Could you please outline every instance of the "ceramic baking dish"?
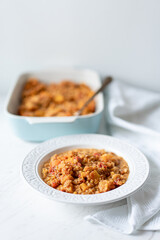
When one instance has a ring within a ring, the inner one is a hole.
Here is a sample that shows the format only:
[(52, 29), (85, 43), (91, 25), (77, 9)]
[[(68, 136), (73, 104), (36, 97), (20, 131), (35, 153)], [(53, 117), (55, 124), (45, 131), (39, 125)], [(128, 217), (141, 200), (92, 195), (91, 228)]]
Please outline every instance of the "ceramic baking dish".
[(21, 93), (24, 85), (26, 81), (29, 77), (36, 77), (40, 80), (46, 83), (59, 82), (67, 79), (78, 83), (80, 82), (84, 82), (94, 90), (97, 90), (101, 84), (100, 78), (96, 72), (91, 70), (64, 69), (54, 69), (56, 70), (48, 71), (27, 73), (20, 76), (11, 90), (9, 96), (8, 96), (5, 110), (10, 124), (16, 135), (24, 140), (29, 141), (43, 141), (54, 137), (71, 134), (86, 133), (96, 133), (99, 128), (100, 122), (104, 108), (103, 94), (99, 93), (95, 99), (96, 103), (96, 110), (94, 114), (80, 116), (76, 118), (71, 116), (63, 117), (26, 117), (17, 115), (17, 110), (20, 103)]

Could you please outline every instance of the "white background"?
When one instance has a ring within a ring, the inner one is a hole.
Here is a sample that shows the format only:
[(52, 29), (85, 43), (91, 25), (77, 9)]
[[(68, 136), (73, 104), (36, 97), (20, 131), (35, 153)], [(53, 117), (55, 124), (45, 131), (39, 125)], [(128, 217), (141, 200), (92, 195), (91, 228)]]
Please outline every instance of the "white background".
[(151, 89), (160, 90), (160, 0), (56, 0), (0, 0), (0, 92), (6, 92), (11, 84), (21, 72), (40, 69), (50, 68), (54, 66), (69, 66), (88, 67), (99, 71), (102, 75), (111, 74), (115, 77), (122, 80)]

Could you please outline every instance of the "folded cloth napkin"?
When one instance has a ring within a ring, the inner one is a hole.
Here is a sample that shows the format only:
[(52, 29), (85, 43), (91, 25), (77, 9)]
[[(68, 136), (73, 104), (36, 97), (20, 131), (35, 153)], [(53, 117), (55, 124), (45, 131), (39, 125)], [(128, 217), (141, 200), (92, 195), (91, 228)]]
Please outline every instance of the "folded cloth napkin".
[(144, 187), (134, 194), (127, 198), (123, 205), (117, 207), (117, 204), (113, 204), (111, 208), (97, 212), (93, 215), (86, 216), (86, 220), (102, 225), (104, 227), (109, 227), (120, 232), (127, 234), (131, 234), (137, 230), (160, 230), (160, 94), (156, 92), (153, 92), (137, 88), (127, 84), (115, 81), (110, 85), (108, 93), (108, 99), (106, 103), (107, 109), (107, 117), (109, 121), (111, 135), (118, 137), (136, 146), (145, 154), (149, 161), (150, 167), (150, 175)]

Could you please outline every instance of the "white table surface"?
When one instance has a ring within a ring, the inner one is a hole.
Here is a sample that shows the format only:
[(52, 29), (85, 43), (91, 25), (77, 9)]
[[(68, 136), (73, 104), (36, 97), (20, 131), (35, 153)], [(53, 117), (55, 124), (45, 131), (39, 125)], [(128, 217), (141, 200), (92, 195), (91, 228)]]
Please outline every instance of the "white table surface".
[[(0, 98), (0, 172), (0, 239), (5, 240), (40, 240), (44, 239), (65, 240), (79, 239), (88, 240), (90, 239), (95, 240), (99, 239), (103, 240), (110, 239), (114, 240), (116, 239), (121, 240), (131, 239), (160, 240), (160, 231), (140, 231), (131, 236), (121, 234), (90, 223), (84, 220), (84, 216), (93, 213), (97, 210), (103, 207), (91, 207), (77, 206), (51, 201), (40, 195), (26, 184), (21, 174), (21, 168), (22, 162), (27, 153), (34, 148), (38, 144), (34, 143), (25, 142), (13, 135), (12, 131), (10, 129), (3, 113), (4, 102), (4, 98), (2, 95)], [(105, 129), (102, 125), (100, 132), (102, 133), (106, 133)]]

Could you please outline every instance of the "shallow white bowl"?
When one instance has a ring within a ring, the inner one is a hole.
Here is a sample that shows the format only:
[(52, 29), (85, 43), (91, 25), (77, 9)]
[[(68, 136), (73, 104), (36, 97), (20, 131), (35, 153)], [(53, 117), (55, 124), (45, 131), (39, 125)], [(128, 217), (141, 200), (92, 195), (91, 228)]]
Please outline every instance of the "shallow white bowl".
[[(22, 168), (22, 172), (24, 177), (29, 184), (33, 188), (47, 197), (53, 200), (69, 203), (75, 204), (94, 205), (99, 204), (110, 203), (125, 198), (140, 189), (146, 181), (149, 174), (149, 165), (147, 160), (145, 156), (137, 149), (131, 145), (112, 137), (103, 135), (93, 134), (82, 134), (80, 135), (73, 135), (55, 138), (40, 144), (29, 153), (26, 157), (23, 162)], [(86, 195), (72, 194), (59, 191), (47, 185), (41, 178), (41, 169), (43, 165), (54, 153), (58, 153), (66, 151), (75, 148), (91, 148), (104, 149), (113, 152), (122, 157), (126, 160), (129, 166), (130, 172), (129, 177), (126, 183), (118, 188), (112, 190), (105, 193)]]

